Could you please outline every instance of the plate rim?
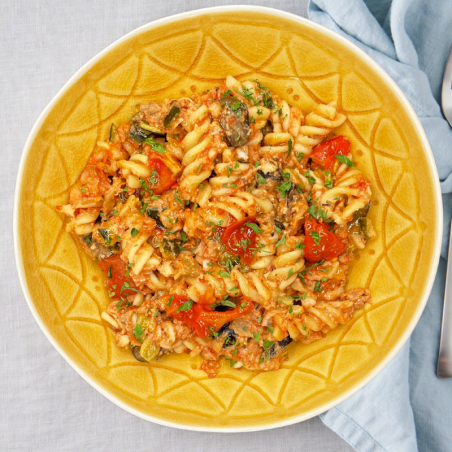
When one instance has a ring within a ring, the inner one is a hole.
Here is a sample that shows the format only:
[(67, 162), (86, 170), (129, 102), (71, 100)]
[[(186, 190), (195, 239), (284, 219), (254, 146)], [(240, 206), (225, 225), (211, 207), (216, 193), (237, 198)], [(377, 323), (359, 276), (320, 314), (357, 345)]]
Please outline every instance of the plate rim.
[[(140, 418), (163, 426), (192, 431), (229, 433), (262, 431), (292, 425), (312, 418), (336, 406), (356, 393), (379, 374), (395, 357), (407, 341), (422, 315), (432, 289), (438, 268), (442, 241), (443, 221), (443, 210), (439, 178), (435, 160), (425, 132), (419, 119), (413, 108), (400, 88), (381, 66), (359, 47), (339, 34), (304, 17), (274, 8), (250, 5), (227, 5), (198, 9), (161, 18), (138, 27), (116, 40), (94, 56), (77, 70), (52, 98), (35, 122), (24, 145), (17, 173), (14, 196), (13, 217), (13, 236), (15, 261), (21, 288), (31, 313), (44, 335), (63, 358), (88, 384), (113, 403), (128, 412)], [(438, 217), (436, 228), (436, 242), (427, 283), (422, 294), (421, 301), (408, 327), (393, 348), (371, 374), (333, 401), (299, 415), (277, 422), (247, 427), (210, 427), (186, 425), (168, 421), (143, 413), (127, 404), (109, 392), (96, 382), (83, 370), (76, 365), (55, 340), (42, 320), (31, 298), (26, 280), (19, 237), (19, 204), (24, 168), (31, 146), (48, 115), (62, 95), (84, 75), (105, 55), (122, 43), (146, 31), (177, 21), (212, 13), (236, 12), (239, 11), (254, 12), (284, 18), (316, 30), (338, 41), (352, 51), (356, 53), (378, 73), (394, 91), (417, 128), (422, 142), (426, 151), (426, 155), (434, 181), (435, 202), (437, 207)]]

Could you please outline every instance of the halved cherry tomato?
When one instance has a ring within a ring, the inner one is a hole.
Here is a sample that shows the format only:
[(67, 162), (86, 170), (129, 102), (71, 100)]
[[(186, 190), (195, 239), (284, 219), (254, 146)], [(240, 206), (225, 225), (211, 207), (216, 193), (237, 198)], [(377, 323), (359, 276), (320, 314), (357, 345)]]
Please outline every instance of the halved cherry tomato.
[[(190, 301), (188, 297), (177, 295), (163, 295), (162, 300), (167, 306), (166, 310), (166, 314), (176, 319), (184, 322), (191, 326), (195, 331), (198, 337), (202, 338), (208, 336), (212, 331), (210, 330), (211, 326), (217, 332), (224, 324), (244, 315), (253, 308), (253, 303), (249, 298), (242, 297), (238, 303), (236, 308), (224, 312), (210, 311), (192, 301), (192, 305), (189, 309), (177, 311), (185, 304)], [(167, 305), (171, 300), (170, 306)]]
[(314, 162), (318, 164), (328, 171), (332, 170), (336, 161), (335, 155), (347, 155), (350, 151), (350, 143), (344, 136), (339, 136), (335, 138), (324, 142), (316, 146), (310, 156)]
[(248, 223), (253, 223), (257, 226), (255, 217), (247, 217), (244, 219), (234, 223), (226, 228), (222, 234), (221, 239), (222, 243), (225, 247), (227, 252), (236, 256), (240, 256), (241, 263), (248, 264), (253, 260), (253, 252), (255, 255), (256, 241), (257, 233), (246, 224)]
[[(105, 272), (106, 278), (106, 286), (109, 292), (114, 294), (113, 297), (118, 298), (121, 296), (125, 298), (126, 297), (137, 293), (133, 281), (129, 275), (126, 276), (127, 270), (127, 264), (121, 259), (119, 255), (114, 255), (100, 261), (99, 264), (100, 268)], [(124, 287), (124, 283), (128, 283), (129, 288)]]
[(146, 181), (155, 194), (159, 195), (163, 193), (170, 188), (175, 184), (177, 180), (173, 176), (172, 172), (164, 162), (158, 157), (150, 154), (148, 161), (148, 165), (151, 169), (156, 170), (151, 175)]
[(327, 226), (323, 223), (318, 223), (314, 218), (308, 219), (310, 217), (307, 217), (304, 225), (305, 233), (305, 238), (304, 242), (305, 246), (304, 253), (305, 259), (310, 262), (316, 262), (324, 259), (328, 260), (338, 256), (344, 252), (347, 246), (339, 240), (332, 232), (328, 231)]

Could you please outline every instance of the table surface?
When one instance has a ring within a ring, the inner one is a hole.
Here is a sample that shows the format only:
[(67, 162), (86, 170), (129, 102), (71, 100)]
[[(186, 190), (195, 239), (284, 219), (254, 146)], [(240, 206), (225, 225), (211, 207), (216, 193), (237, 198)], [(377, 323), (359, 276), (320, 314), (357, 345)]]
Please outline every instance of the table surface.
[(0, 127), (2, 142), (0, 149), (1, 162), (0, 243), (0, 269), (4, 282), (0, 287), (1, 303), (5, 307), (3, 325), (0, 329), (0, 450), (14, 451), (93, 450), (125, 451), (150, 450), (180, 451), (183, 445), (185, 451), (203, 451), (222, 450), (224, 442), (231, 449), (241, 449), (248, 452), (274, 450), (287, 452), (300, 450), (345, 452), (354, 450), (317, 418), (284, 428), (256, 433), (228, 434), (190, 432), (159, 426), (135, 417), (113, 404), (88, 385), (60, 356), (41, 332), (27, 307), (16, 272), (13, 251), (12, 217), (15, 181), (22, 149), (29, 131), (40, 113), (65, 82), (88, 60), (124, 34), (142, 25), (165, 16), (205, 7), (232, 4), (253, 4), (278, 8), (306, 17), (307, 0), (218, 1), (213, 0), (123, 1), (93, 1), (60, 2), (56, 0), (18, 0), (0, 3)]

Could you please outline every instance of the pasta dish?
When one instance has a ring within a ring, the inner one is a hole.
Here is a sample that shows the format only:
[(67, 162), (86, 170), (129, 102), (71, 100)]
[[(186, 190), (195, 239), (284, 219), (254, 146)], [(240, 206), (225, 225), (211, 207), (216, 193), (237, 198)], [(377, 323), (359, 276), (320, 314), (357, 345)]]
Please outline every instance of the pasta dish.
[(68, 217), (67, 231), (75, 235), (86, 253), (98, 262), (105, 275), (105, 283), (111, 303), (101, 317), (111, 326), (119, 347), (129, 348), (138, 361), (149, 362), (171, 352), (203, 357), (201, 368), (212, 378), (217, 374), (222, 364), (237, 368), (265, 371), (279, 369), (287, 356), (287, 347), (293, 341), (307, 344), (320, 339), (329, 331), (346, 322), (372, 298), (365, 287), (345, 291), (349, 263), (375, 234), (368, 216), (372, 188), (353, 162), (350, 140), (333, 132), (347, 119), (333, 103), (319, 105), (306, 115), (257, 81), (240, 82), (229, 75), (221, 86), (188, 97), (141, 104), (132, 118), (119, 126), (111, 125), (109, 140), (99, 141), (79, 179), (69, 192), (69, 204), (57, 207)]

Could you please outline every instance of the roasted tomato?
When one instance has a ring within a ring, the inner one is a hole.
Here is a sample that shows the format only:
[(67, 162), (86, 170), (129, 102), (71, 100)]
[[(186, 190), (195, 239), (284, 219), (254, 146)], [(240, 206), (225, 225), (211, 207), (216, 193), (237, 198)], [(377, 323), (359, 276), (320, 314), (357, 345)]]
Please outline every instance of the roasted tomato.
[(305, 221), (305, 239), (304, 241), (305, 247), (304, 251), (305, 259), (310, 262), (316, 262), (324, 259), (328, 260), (338, 256), (344, 252), (347, 246), (339, 240), (332, 232), (328, 231), (326, 224), (317, 222), (314, 218), (307, 217)]
[(121, 259), (119, 255), (114, 255), (102, 260), (99, 263), (100, 268), (105, 272), (106, 278), (106, 286), (109, 292), (112, 293), (114, 298), (126, 297), (137, 293), (133, 281), (129, 275), (127, 275), (127, 264)]
[(310, 155), (313, 161), (328, 171), (332, 170), (336, 161), (335, 155), (345, 155), (349, 154), (350, 150), (350, 143), (344, 136), (339, 136), (335, 138), (321, 143), (315, 147), (313, 151)]
[(220, 312), (212, 310), (208, 310), (187, 297), (178, 295), (163, 295), (162, 300), (167, 305), (166, 314), (176, 319), (184, 322), (194, 328), (195, 332), (198, 337), (205, 337), (212, 332), (211, 327), (214, 331), (218, 331), (224, 324), (244, 315), (253, 308), (253, 302), (247, 298), (242, 297), (237, 305), (237, 307), (228, 311)]
[(148, 166), (155, 171), (152, 172), (151, 177), (147, 179), (147, 183), (149, 184), (149, 188), (151, 188), (155, 194), (159, 195), (163, 193), (174, 185), (176, 181), (171, 171), (165, 163), (158, 157), (149, 155)]
[(255, 224), (257, 228), (256, 219), (253, 217), (246, 217), (246, 218), (227, 227), (222, 234), (221, 239), (222, 243), (225, 247), (226, 251), (231, 254), (236, 256), (240, 256), (240, 262), (247, 265), (250, 264), (253, 259), (256, 246), (256, 232), (246, 224)]

